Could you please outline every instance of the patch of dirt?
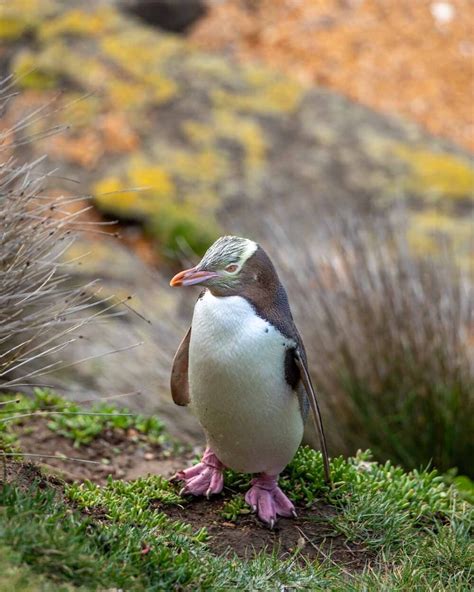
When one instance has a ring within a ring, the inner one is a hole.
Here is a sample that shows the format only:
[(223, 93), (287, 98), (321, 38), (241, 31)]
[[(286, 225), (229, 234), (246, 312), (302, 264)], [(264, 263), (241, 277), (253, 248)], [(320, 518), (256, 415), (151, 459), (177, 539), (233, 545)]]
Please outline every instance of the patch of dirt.
[(229, 490), (224, 490), (224, 494), (213, 499), (193, 498), (183, 507), (166, 505), (159, 502), (152, 502), (152, 505), (173, 519), (185, 521), (197, 529), (205, 526), (210, 536), (208, 544), (211, 551), (217, 555), (236, 553), (240, 558), (248, 559), (261, 551), (276, 552), (280, 559), (287, 558), (299, 549), (299, 557), (302, 559), (334, 562), (352, 572), (362, 571), (374, 559), (374, 555), (361, 545), (351, 543), (332, 529), (330, 520), (336, 513), (335, 509), (327, 504), (319, 503), (310, 508), (296, 506), (298, 519), (280, 518), (273, 530), (265, 526), (252, 514), (239, 516), (235, 522), (228, 522), (221, 514), (224, 504), (233, 496)]
[(106, 430), (90, 443), (76, 448), (71, 440), (48, 429), (46, 419), (36, 417), (34, 422), (29, 422), (14, 428), (19, 437), (19, 444), (22, 451), (38, 455), (44, 454), (44, 458), (38, 457), (38, 463), (50, 472), (59, 473), (67, 482), (89, 480), (103, 485), (109, 475), (117, 479), (132, 480), (148, 474), (160, 474), (168, 478), (182, 467), (186, 460), (171, 457), (171, 451), (149, 443), (134, 430), (123, 431), (119, 430)]
[[(230, 555), (235, 552), (240, 558), (247, 559), (262, 551), (275, 552), (279, 558), (286, 558), (299, 551), (298, 557), (302, 560), (328, 561), (344, 567), (349, 573), (363, 570), (374, 559), (374, 555), (361, 545), (349, 542), (332, 528), (331, 521), (337, 511), (329, 504), (317, 503), (311, 508), (297, 506), (298, 519), (280, 519), (272, 531), (251, 514), (239, 516), (235, 522), (228, 521), (222, 515), (223, 508), (235, 492), (226, 488), (223, 494), (212, 499), (190, 498), (181, 506), (166, 505), (156, 500), (150, 500), (151, 507), (163, 512), (172, 519), (189, 523), (196, 529), (205, 527), (210, 535), (208, 546), (211, 552), (217, 555)], [(116, 430), (106, 431), (88, 445), (74, 448), (72, 441), (49, 430), (46, 419), (35, 417), (35, 423), (29, 422), (16, 428), (22, 450), (45, 456), (38, 458), (39, 464), (8, 459), (4, 467), (0, 458), (0, 483), (5, 481), (13, 483), (26, 490), (35, 482), (43, 486), (52, 486), (65, 503), (72, 503), (63, 497), (63, 482), (53, 474), (58, 473), (66, 482), (88, 480), (101, 484), (105, 483), (108, 475), (130, 481), (146, 474), (158, 474), (168, 477), (191, 463), (194, 452), (172, 457), (169, 452), (142, 440), (134, 430), (123, 432)], [(102, 508), (94, 508), (88, 511), (80, 510), (97, 520), (106, 520), (106, 511)], [(89, 464), (62, 458), (58, 455), (96, 461), (102, 464)]]
[[(10, 483), (14, 482), (16, 486), (23, 490), (27, 490), (33, 482), (46, 480), (40, 469), (36, 464), (27, 462), (19, 462), (8, 458), (5, 462), (0, 456), (0, 483)], [(53, 476), (52, 481), (55, 482), (59, 482)]]

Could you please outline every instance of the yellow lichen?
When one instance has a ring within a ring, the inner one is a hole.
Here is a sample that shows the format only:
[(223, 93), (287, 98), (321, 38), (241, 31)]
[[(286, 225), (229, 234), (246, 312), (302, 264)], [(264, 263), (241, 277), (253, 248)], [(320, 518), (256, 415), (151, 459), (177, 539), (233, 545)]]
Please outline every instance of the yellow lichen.
[(200, 145), (203, 144), (209, 144), (214, 139), (215, 135), (213, 130), (210, 126), (194, 120), (185, 120), (182, 124), (182, 128), (184, 132), (187, 137), (192, 143)]
[(150, 94), (153, 98), (153, 103), (158, 104), (164, 103), (174, 97), (177, 93), (178, 87), (175, 81), (158, 73), (152, 73), (143, 77), (143, 82), (151, 87), (151, 92)]
[(111, 59), (129, 73), (136, 76), (140, 76), (159, 71), (164, 63), (171, 57), (178, 57), (184, 50), (184, 45), (177, 40), (170, 36), (151, 32), (144, 28), (131, 26), (122, 31), (109, 35), (104, 36), (101, 40), (101, 46), (105, 55)]
[(224, 175), (228, 167), (225, 157), (217, 150), (216, 145), (219, 139), (229, 139), (235, 141), (242, 149), (244, 156), (244, 162), (247, 172), (252, 173), (259, 169), (264, 164), (266, 152), (266, 146), (263, 131), (256, 121), (232, 113), (224, 109), (215, 111), (212, 126), (191, 120), (185, 121), (182, 126), (186, 135), (194, 144), (206, 146), (204, 151), (200, 153), (183, 153), (177, 160), (177, 172), (187, 177), (196, 176), (196, 170), (200, 179), (210, 181)]
[(172, 200), (175, 196), (175, 185), (167, 172), (160, 166), (146, 164), (139, 160), (135, 160), (132, 164), (128, 172), (128, 179), (132, 185), (146, 189), (147, 192), (152, 193), (155, 200)]
[(88, 37), (97, 36), (117, 25), (118, 19), (118, 14), (112, 7), (97, 7), (96, 11), (89, 11), (78, 9), (70, 10), (51, 20), (43, 23), (39, 32), (39, 36), (41, 40), (45, 41), (54, 37), (65, 35)]
[(430, 208), (410, 215), (407, 236), (411, 248), (420, 255), (429, 256), (440, 254), (447, 243), (448, 243), (458, 262), (462, 264), (472, 259), (472, 245), (473, 237), (471, 220), (453, 216), (436, 209)]
[(9, 41), (17, 39), (23, 35), (28, 30), (37, 28), (39, 24), (43, 22), (46, 17), (56, 10), (56, 3), (50, 0), (9, 0), (11, 1), (0, 2), (0, 39)]
[(397, 157), (408, 165), (410, 171), (405, 183), (406, 190), (417, 194), (429, 196), (436, 198), (442, 196), (457, 198), (465, 198), (473, 195), (474, 189), (474, 168), (468, 160), (452, 154), (421, 149), (412, 148), (406, 145), (398, 144), (392, 148)]
[(39, 17), (48, 15), (59, 7), (58, 2), (54, 0), (16, 0), (12, 1), (7, 1), (1, 4), (0, 5), (0, 15), (22, 15), (25, 17)]
[(222, 59), (222, 57), (202, 53), (198, 51), (192, 51), (187, 55), (186, 64), (186, 69), (192, 72), (194, 72), (197, 78), (201, 77), (207, 80), (230, 81), (235, 78), (235, 69), (228, 60)]
[(236, 94), (220, 89), (212, 91), (211, 96), (216, 107), (239, 111), (263, 114), (273, 114), (288, 113), (293, 111), (298, 107), (304, 90), (296, 83), (290, 80), (282, 79), (276, 79), (269, 83), (248, 91), (246, 94)]
[(251, 173), (260, 167), (264, 162), (266, 150), (266, 146), (262, 130), (257, 122), (243, 117), (236, 116), (223, 110), (216, 113), (215, 118), (216, 132), (218, 136), (231, 139), (236, 141), (242, 146), (245, 156), (245, 163)]
[(29, 27), (28, 21), (24, 19), (0, 15), (0, 39), (9, 41), (14, 40), (20, 38), (23, 34)]
[(93, 192), (97, 206), (103, 211), (125, 217), (143, 216), (147, 209), (145, 204), (143, 202), (143, 198), (138, 191), (130, 191), (125, 188), (125, 184), (117, 177), (112, 176), (103, 179), (96, 183), (93, 188)]
[(135, 158), (129, 164), (125, 174), (121, 177), (117, 176), (106, 177), (95, 184), (94, 189), (95, 200), (99, 208), (120, 217), (146, 219), (150, 216), (158, 214), (164, 205), (174, 200), (176, 193), (175, 185), (169, 175), (162, 167), (151, 165), (140, 158)]
[[(121, 68), (136, 80), (127, 81), (116, 81), (111, 93), (111, 97), (123, 96), (128, 106), (137, 106), (149, 101), (159, 104), (167, 101), (177, 94), (178, 87), (176, 82), (164, 74), (162, 62), (170, 55), (175, 54), (181, 46), (176, 40), (163, 36), (158, 37), (150, 34), (145, 30), (137, 28), (133, 28), (117, 34), (105, 36), (100, 42), (105, 55), (113, 59)], [(124, 83), (140, 87), (141, 102), (133, 90), (127, 91), (123, 88)]]
[(110, 78), (106, 86), (105, 91), (112, 106), (122, 110), (137, 109), (146, 104), (149, 95), (148, 94), (149, 89), (144, 84), (135, 81), (125, 80), (117, 78)]
[(192, 181), (200, 183), (212, 183), (216, 181), (224, 175), (227, 169), (225, 160), (214, 150), (206, 149), (197, 153), (182, 151), (177, 151), (169, 156), (169, 169), (185, 181)]

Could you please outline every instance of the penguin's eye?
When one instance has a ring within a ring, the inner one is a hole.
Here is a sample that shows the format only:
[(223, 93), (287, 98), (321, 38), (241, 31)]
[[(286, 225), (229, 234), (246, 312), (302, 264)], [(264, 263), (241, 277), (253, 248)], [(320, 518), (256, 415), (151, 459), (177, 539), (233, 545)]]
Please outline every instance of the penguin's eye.
[(225, 271), (227, 271), (229, 273), (233, 273), (237, 271), (238, 269), (238, 265), (236, 264), (228, 264), (230, 265), (226, 266)]

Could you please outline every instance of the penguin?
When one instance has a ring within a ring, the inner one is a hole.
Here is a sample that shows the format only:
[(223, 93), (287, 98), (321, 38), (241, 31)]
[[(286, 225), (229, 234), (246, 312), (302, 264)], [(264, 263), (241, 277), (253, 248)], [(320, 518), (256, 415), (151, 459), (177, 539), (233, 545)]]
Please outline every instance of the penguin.
[(296, 517), (294, 505), (278, 486), (278, 477), (294, 456), (302, 440), (305, 423), (310, 408), (320, 437), (326, 480), (330, 481), (328, 454), (319, 407), (308, 370), (305, 349), (293, 319), (286, 292), (268, 255), (260, 245), (250, 239), (233, 236), (225, 236), (218, 239), (207, 251), (198, 265), (177, 274), (170, 281), (171, 287), (200, 285), (204, 288), (195, 305), (191, 326), (184, 337), (173, 360), (170, 384), (172, 397), (177, 406), (191, 404), (205, 433), (207, 445), (200, 463), (192, 467), (178, 472), (174, 478), (183, 482), (182, 494), (211, 496), (223, 490), (223, 470), (227, 467), (239, 472), (255, 474), (245, 500), (262, 521), (272, 528), (279, 517)]

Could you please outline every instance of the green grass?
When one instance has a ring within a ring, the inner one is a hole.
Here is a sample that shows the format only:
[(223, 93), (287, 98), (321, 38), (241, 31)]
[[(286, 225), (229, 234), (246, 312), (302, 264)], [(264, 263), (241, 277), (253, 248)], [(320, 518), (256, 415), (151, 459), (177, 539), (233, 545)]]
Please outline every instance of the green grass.
[(273, 557), (263, 557), (247, 563), (237, 560), (228, 562), (213, 556), (206, 549), (204, 531), (193, 532), (192, 528), (179, 522), (172, 522), (159, 512), (132, 512), (128, 515), (105, 521), (94, 520), (69, 510), (48, 491), (37, 489), (24, 494), (13, 486), (6, 486), (0, 493), (0, 543), (7, 542), (34, 571), (46, 574), (54, 581), (85, 586), (89, 589), (118, 587), (128, 590), (166, 590), (178, 588), (207, 589), (214, 586), (220, 589), (224, 586), (260, 587), (261, 583), (271, 579), (276, 570), (281, 570), (281, 582), (287, 585), (309, 585), (313, 571), (308, 567), (301, 569), (289, 562), (278, 562)]
[[(367, 462), (362, 456), (348, 461), (334, 459), (333, 470), (347, 481), (336, 483), (335, 491), (315, 490), (303, 494), (296, 486), (311, 465), (320, 466), (320, 453), (303, 449), (282, 481), (288, 485), (295, 478), (295, 499), (308, 500), (308, 495), (334, 505), (335, 515), (329, 519), (335, 532), (343, 534), (348, 540), (361, 542), (374, 553), (373, 565), (362, 573), (350, 574), (330, 561), (308, 564), (293, 557), (285, 561), (278, 560), (275, 555), (261, 554), (252, 560), (216, 557), (209, 550), (212, 540), (204, 529), (197, 529), (180, 521), (173, 521), (150, 504), (152, 500), (167, 504), (183, 504), (183, 521), (186, 517), (186, 503), (177, 496), (175, 488), (159, 476), (142, 478), (130, 483), (110, 479), (104, 487), (88, 483), (66, 486), (66, 495), (73, 503), (74, 510), (47, 487), (35, 486), (27, 492), (9, 484), (0, 491), (0, 545), (6, 545), (32, 570), (59, 584), (65, 583), (90, 589), (115, 587), (131, 590), (199, 589), (220, 590), (234, 589), (273, 590), (283, 587), (318, 590), (333, 589), (355, 590), (468, 590), (473, 583), (472, 507), (464, 502), (433, 473), (423, 472), (407, 474), (400, 469)], [(225, 511), (237, 514), (242, 507), (241, 494), (237, 492), (235, 504), (228, 503)], [(314, 482), (323, 474), (321, 466)]]
[[(160, 476), (143, 477), (131, 482), (109, 479), (103, 487), (89, 482), (66, 485), (59, 492), (44, 480), (33, 483), (29, 490), (12, 483), (0, 487), (0, 590), (26, 590), (112, 589), (137, 590), (260, 590), (293, 589), (367, 591), (396, 590), (465, 591), (474, 587), (474, 551), (472, 535), (473, 508), (466, 493), (457, 488), (459, 478), (454, 474), (442, 476), (431, 470), (406, 471), (388, 462), (383, 465), (372, 461), (370, 452), (360, 453), (353, 459), (333, 458), (331, 464), (334, 486), (331, 490), (324, 482), (321, 453), (302, 447), (281, 478), (281, 486), (298, 506), (331, 506), (331, 511), (323, 518), (328, 536), (341, 536), (349, 543), (357, 543), (373, 559), (363, 572), (353, 573), (330, 559), (310, 562), (296, 552), (285, 560), (279, 559), (276, 553), (260, 553), (252, 559), (244, 560), (232, 555), (225, 558), (212, 553), (213, 539), (206, 530), (186, 523), (188, 500), (179, 497), (177, 487)], [(49, 427), (83, 445), (103, 429), (132, 427), (154, 439), (166, 437), (158, 420), (147, 423), (140, 417), (83, 416), (84, 424), (76, 416), (52, 416)], [(233, 493), (216, 515), (216, 519), (236, 521), (249, 511), (242, 498), (251, 477), (226, 470), (226, 485)], [(81, 409), (47, 391), (37, 391), (33, 399), (24, 398), (11, 409), (0, 408), (10, 413), (21, 408), (23, 413), (44, 409)], [(169, 504), (182, 507), (181, 520), (173, 520), (165, 514)], [(10, 432), (3, 427), (3, 437)]]
[[(62, 435), (72, 440), (76, 448), (88, 444), (106, 430), (125, 430), (132, 429), (141, 434), (147, 436), (147, 442), (161, 444), (167, 440), (163, 424), (157, 417), (132, 414), (125, 408), (120, 408), (113, 404), (103, 402), (95, 403), (86, 409), (78, 404), (66, 400), (62, 397), (47, 389), (35, 389), (33, 397), (8, 394), (0, 396), (0, 401), (14, 401), (5, 405), (0, 406), (0, 449), (12, 448), (16, 440), (12, 427), (22, 421), (32, 419), (32, 417), (21, 417), (22, 415), (43, 412), (48, 419), (48, 428), (52, 431)], [(55, 413), (48, 415), (48, 411)]]
[(3, 592), (70, 592), (78, 588), (63, 583), (59, 585), (37, 574), (29, 567), (22, 564), (20, 556), (12, 551), (10, 547), (0, 545), (0, 590)]
[[(332, 490), (325, 484), (321, 454), (306, 447), (301, 447), (291, 464), (286, 469), (280, 481), (281, 487), (294, 502), (309, 506), (320, 501), (328, 503), (338, 511), (331, 521), (334, 529), (351, 541), (363, 544), (377, 553), (395, 552), (401, 548), (407, 549), (412, 543), (415, 548), (424, 526), (440, 519), (449, 520), (455, 507), (461, 508), (463, 496), (454, 488), (448, 487), (443, 476), (439, 475), (436, 470), (413, 471), (407, 472), (387, 461), (384, 465), (372, 461), (370, 452), (360, 453), (354, 458), (345, 459), (341, 456), (331, 460), (331, 471), (334, 484)], [(242, 506), (239, 494), (248, 488), (250, 477), (227, 471), (226, 483), (239, 493), (227, 504), (225, 511), (228, 519), (236, 519)]]

